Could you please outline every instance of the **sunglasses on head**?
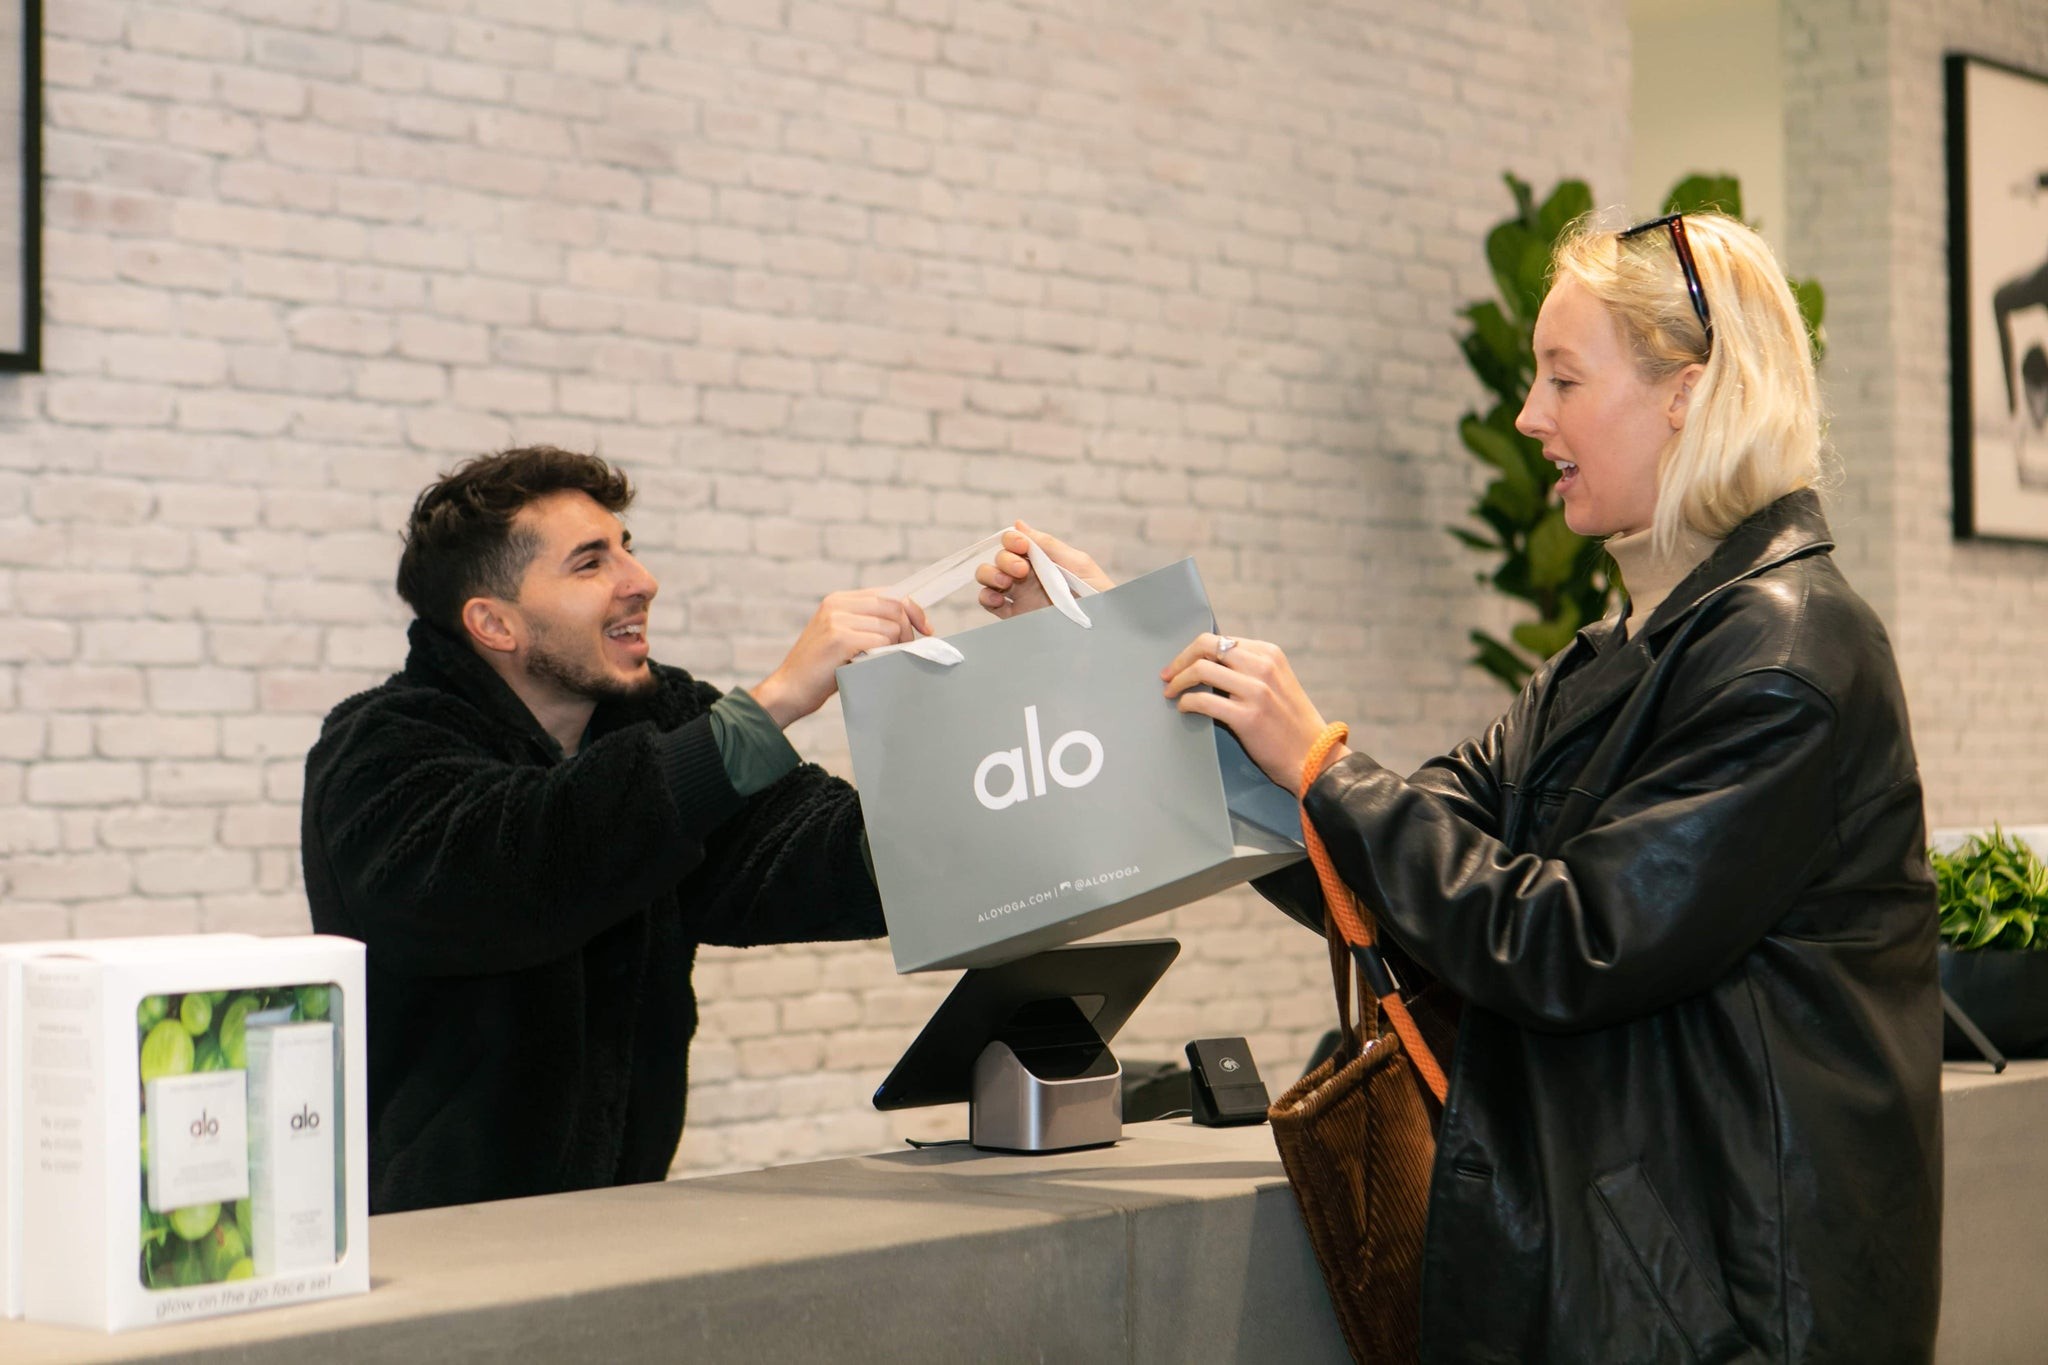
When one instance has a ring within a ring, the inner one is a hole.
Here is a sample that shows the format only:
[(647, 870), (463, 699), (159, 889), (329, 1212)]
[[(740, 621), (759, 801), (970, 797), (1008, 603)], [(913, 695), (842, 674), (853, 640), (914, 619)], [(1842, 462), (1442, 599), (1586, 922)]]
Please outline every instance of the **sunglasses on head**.
[(1667, 214), (1627, 228), (1618, 234), (1618, 240), (1625, 241), (1663, 227), (1668, 227), (1671, 241), (1680, 265), (1693, 308), (1703, 327), (1709, 353), (1713, 345), (1713, 325), (1702, 285), (1688, 239), (1682, 214)]

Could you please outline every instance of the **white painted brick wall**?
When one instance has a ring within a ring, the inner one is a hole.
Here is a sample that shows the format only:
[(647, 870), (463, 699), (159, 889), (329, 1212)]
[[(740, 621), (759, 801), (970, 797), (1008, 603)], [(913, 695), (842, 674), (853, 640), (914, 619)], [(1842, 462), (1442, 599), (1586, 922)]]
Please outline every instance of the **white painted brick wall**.
[(1911, 707), (1932, 827), (2034, 823), (2048, 816), (2048, 629), (2048, 546), (1955, 541), (1952, 531), (1946, 137), (1942, 58), (1961, 50), (2048, 75), (2048, 9), (2032, 0), (1889, 0), (1882, 4), (1820, 0), (1785, 7), (1788, 167), (1795, 269), (1820, 275), (1829, 290), (1830, 355), (1825, 369), (1845, 478), (1830, 510), (1845, 543), (1844, 566), (1891, 626)]
[[(404, 615), (389, 586), (401, 518), (424, 481), (481, 449), (541, 440), (603, 451), (639, 480), (635, 538), (665, 587), (653, 614), (658, 653), (723, 684), (751, 683), (774, 665), (822, 592), (890, 578), (1018, 514), (1066, 533), (1125, 575), (1195, 553), (1229, 628), (1285, 642), (1323, 706), (1389, 762), (1414, 764), (1485, 720), (1501, 699), (1463, 660), (1469, 625), (1499, 616), (1447, 534), (1478, 481), (1452, 430), (1476, 392), (1454, 347), (1455, 307), (1489, 291), (1478, 235), (1504, 211), (1503, 167), (1545, 186), (1567, 172), (1622, 192), (1628, 74), (1620, 0), (1362, 0), (1281, 8), (1245, 0), (790, 0), (553, 4), (532, 0), (210, 0), (177, 5), (69, 0), (46, 8), (46, 374), (0, 378), (0, 937), (306, 926), (295, 839), (301, 759), (326, 709), (400, 663)], [(962, 1124), (958, 1113), (887, 1120), (865, 1101), (947, 984), (895, 976), (876, 945), (703, 954), (687, 1169), (859, 1151)], [(1331, 1013), (1320, 946), (1244, 892), (1139, 927), (1182, 937), (1185, 956), (1126, 1033), (1125, 1056), (1170, 1057), (1193, 1035), (1247, 1033), (1276, 1083), (1296, 1070)], [(845, 771), (837, 707), (797, 728), (804, 752)]]

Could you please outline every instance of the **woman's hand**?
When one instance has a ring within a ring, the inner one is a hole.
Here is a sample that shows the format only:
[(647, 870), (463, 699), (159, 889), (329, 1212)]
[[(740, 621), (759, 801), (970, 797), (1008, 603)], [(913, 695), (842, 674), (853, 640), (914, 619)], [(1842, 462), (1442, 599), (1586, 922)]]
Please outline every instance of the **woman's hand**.
[[(1229, 727), (1256, 764), (1276, 783), (1299, 797), (1302, 791), (1302, 766), (1327, 724), (1302, 687), (1282, 651), (1272, 643), (1205, 633), (1197, 638), (1160, 673), (1169, 699), (1177, 699), (1181, 712), (1205, 715)], [(1331, 761), (1350, 752), (1346, 746), (1337, 747)], [(1196, 690), (1205, 685), (1215, 691)]]
[(1030, 542), (1035, 542), (1052, 561), (1101, 592), (1116, 586), (1089, 555), (1019, 521), (1003, 533), (1003, 544), (990, 561), (976, 569), (976, 579), (982, 586), (979, 603), (998, 618), (1007, 618), (1047, 606), (1050, 602), (1026, 557)]

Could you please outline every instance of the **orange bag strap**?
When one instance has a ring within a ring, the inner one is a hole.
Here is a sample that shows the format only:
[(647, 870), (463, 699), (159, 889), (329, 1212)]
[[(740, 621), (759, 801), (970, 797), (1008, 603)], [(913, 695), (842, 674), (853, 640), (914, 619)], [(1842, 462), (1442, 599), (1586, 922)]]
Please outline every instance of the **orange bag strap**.
[[(1319, 879), (1326, 904), (1327, 926), (1360, 956), (1369, 990), (1375, 977), (1384, 982), (1391, 980), (1374, 942), (1372, 917), (1337, 874), (1306, 808), (1306, 791), (1321, 774), (1333, 750), (1348, 739), (1348, 726), (1342, 723), (1328, 724), (1310, 751), (1303, 765), (1301, 820), (1305, 845)], [(1417, 1071), (1441, 1106), (1446, 1100), (1448, 1084), (1442, 1068), (1423, 1039), (1397, 989), (1377, 992), (1378, 1000)]]

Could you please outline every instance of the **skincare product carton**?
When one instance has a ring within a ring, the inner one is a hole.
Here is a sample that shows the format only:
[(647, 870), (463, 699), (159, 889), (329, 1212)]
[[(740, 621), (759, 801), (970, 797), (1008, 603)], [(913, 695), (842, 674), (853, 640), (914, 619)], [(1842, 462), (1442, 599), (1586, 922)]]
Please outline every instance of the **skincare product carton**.
[(318, 1270), (333, 1262), (336, 1194), (332, 1089), (333, 1025), (324, 1021), (267, 1026), (249, 1032), (248, 1096), (252, 1139), (250, 1166), (255, 1272), (260, 1275)]
[[(0, 1318), (19, 1318), (22, 1314), (22, 1228), (23, 1132), (21, 1124), (24, 1060), (20, 1040), (21, 964), (38, 956), (71, 951), (79, 946), (77, 939), (0, 944)], [(214, 951), (224, 944), (253, 942), (253, 936), (245, 934), (206, 934), (93, 940), (95, 952), (162, 957), (182, 953)]]
[(341, 937), (309, 936), (222, 943), (143, 954), (82, 941), (19, 962), (23, 1167), (21, 1209), (24, 1316), (41, 1321), (114, 1331), (368, 1290), (367, 1117), (362, 944)]

